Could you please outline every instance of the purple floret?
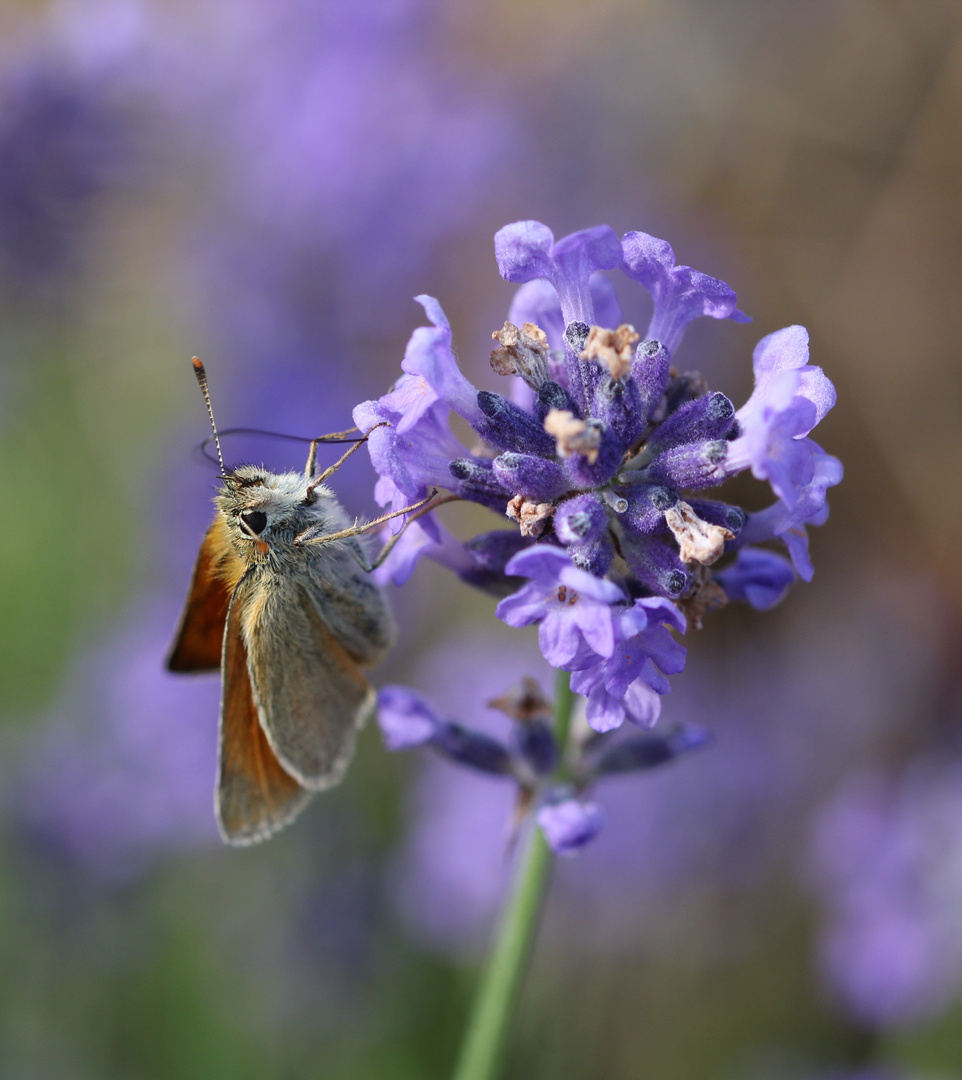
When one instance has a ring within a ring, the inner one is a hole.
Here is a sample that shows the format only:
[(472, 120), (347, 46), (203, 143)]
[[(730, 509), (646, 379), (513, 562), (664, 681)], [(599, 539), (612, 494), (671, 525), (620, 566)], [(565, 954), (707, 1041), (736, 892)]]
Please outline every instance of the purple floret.
[(559, 792), (552, 800), (545, 803), (538, 812), (537, 821), (549, 846), (556, 854), (571, 855), (594, 839), (605, 825), (604, 811), (595, 803), (582, 800), (564, 792)]
[(377, 718), (387, 749), (393, 751), (406, 750), (426, 743), (433, 739), (443, 724), (443, 720), (423, 697), (403, 686), (390, 685), (381, 689), (378, 695), (378, 709)]
[(421, 397), (410, 405), (404, 416), (403, 425), (411, 428), (425, 410), (439, 401), (472, 423), (476, 423), (481, 416), (477, 401), (477, 391), (461, 372), (451, 346), (452, 336), (449, 322), (438, 300), (427, 295), (421, 295), (415, 298), (424, 308), (434, 327), (421, 327), (415, 330), (409, 342), (401, 366), (405, 372), (420, 379)]
[(795, 574), (789, 562), (781, 556), (764, 549), (747, 547), (739, 551), (736, 559), (729, 567), (715, 575), (715, 580), (722, 586), (730, 600), (745, 601), (757, 610), (770, 610), (780, 602), (795, 579)]
[(566, 668), (583, 652), (585, 645), (594, 655), (606, 657), (611, 655), (615, 642), (613, 605), (624, 603), (627, 599), (623, 591), (613, 583), (596, 577), (574, 566), (569, 556), (562, 549), (538, 545), (518, 554), (505, 566), (508, 574), (530, 578), (529, 583), (516, 593), (502, 600), (496, 611), (497, 616), (511, 626), (520, 627), (538, 623), (542, 653), (552, 666)]
[(500, 272), (507, 281), (520, 284), (542, 279), (550, 283), (558, 294), (564, 326), (574, 322), (593, 323), (595, 316), (590, 280), (595, 272), (615, 268), (621, 259), (621, 249), (615, 233), (607, 226), (598, 226), (568, 235), (556, 243), (552, 231), (540, 222), (525, 221), (506, 226), (495, 235), (495, 252)]
[(723, 282), (685, 266), (676, 266), (674, 251), (668, 243), (644, 232), (627, 232), (622, 240), (624, 273), (643, 285), (651, 294), (656, 307), (646, 336), (662, 342), (673, 355), (689, 323), (700, 316), (744, 322), (750, 321), (747, 315), (736, 309), (736, 294)]
[(793, 509), (807, 486), (811, 484), (815, 470), (815, 456), (821, 449), (806, 437), (836, 402), (835, 389), (819, 367), (809, 365), (808, 333), (802, 326), (792, 326), (767, 336), (756, 347), (753, 360), (756, 383), (753, 394), (736, 415), (740, 435), (728, 444), (726, 466), (731, 473), (750, 468), (756, 478), (768, 480), (775, 494), (789, 509)]

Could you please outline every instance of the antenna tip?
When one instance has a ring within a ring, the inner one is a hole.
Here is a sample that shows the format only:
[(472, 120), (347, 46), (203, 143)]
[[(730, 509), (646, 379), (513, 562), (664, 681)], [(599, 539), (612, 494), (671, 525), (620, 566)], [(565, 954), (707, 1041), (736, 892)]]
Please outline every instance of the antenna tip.
[(199, 380), (204, 379), (206, 374), (203, 364), (198, 357), (194, 356), (191, 361), (195, 375)]

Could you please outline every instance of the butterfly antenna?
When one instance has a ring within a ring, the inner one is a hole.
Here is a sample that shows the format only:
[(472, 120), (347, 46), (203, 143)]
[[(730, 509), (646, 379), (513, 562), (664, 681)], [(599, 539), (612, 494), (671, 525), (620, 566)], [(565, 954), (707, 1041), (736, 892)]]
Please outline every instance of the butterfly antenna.
[(226, 473), (220, 443), (212, 408), (205, 368), (199, 358), (195, 356), (192, 360), (193, 370), (204, 397), (212, 429), (222, 475)]

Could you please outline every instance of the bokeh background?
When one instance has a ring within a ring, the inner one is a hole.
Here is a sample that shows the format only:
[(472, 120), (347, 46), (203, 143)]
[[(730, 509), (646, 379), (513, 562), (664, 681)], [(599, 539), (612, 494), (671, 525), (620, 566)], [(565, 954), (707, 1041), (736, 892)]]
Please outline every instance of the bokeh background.
[[(208, 432), (188, 357), (206, 359), (219, 421), (308, 436), (348, 426), (351, 406), (388, 388), (420, 313), (412, 295), (438, 295), (452, 320), (462, 364), (478, 385), (494, 385), (486, 356), (512, 296), (493, 263), (492, 235), (503, 223), (533, 216), (561, 234), (599, 222), (669, 238), (680, 260), (730, 282), (755, 323), (694, 325), (677, 360), (741, 403), (751, 390), (750, 350), (763, 333), (800, 321), (840, 397), (818, 440), (847, 465), (828, 524), (813, 535), (816, 577), (768, 615), (728, 609), (696, 637), (663, 715), (712, 727), (714, 746), (662, 773), (612, 782), (598, 793), (610, 823), (592, 849), (559, 865), (505, 1076), (680, 1080), (941, 1080), (962, 1077), (962, 680), (960, 674), (962, 395), (962, 12), (954, 0), (592, 0), (210, 0), (60, 4), (5, 0), (0, 8), (0, 476), (0, 1076), (14, 1078), (427, 1080), (448, 1074), (505, 880), (510, 791), (427, 758), (387, 756), (375, 730), (366, 731), (350, 778), (268, 845), (236, 852), (219, 844), (212, 815), (218, 680), (173, 678), (161, 670), (216, 481), (197, 448)], [(494, 623), (491, 604), (426, 564), (394, 599), (402, 640), (377, 680), (411, 682), (463, 720), (498, 724), (482, 703), (527, 672), (547, 679), (532, 638)], [(232, 437), (226, 456), (299, 468), (302, 444)], [(349, 511), (372, 513), (372, 473), (359, 454), (337, 481)], [(643, 327), (644, 298), (628, 296), (625, 311)]]

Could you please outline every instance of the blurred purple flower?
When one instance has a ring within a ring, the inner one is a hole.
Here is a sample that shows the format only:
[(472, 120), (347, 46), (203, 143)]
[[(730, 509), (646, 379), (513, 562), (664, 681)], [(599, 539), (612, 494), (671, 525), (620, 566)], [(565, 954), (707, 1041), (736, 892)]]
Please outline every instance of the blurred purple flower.
[(537, 814), (537, 820), (549, 845), (557, 854), (568, 855), (573, 854), (594, 839), (605, 825), (605, 813), (596, 803), (578, 798), (569, 790), (561, 789), (544, 802)]
[(783, 557), (764, 549), (748, 547), (739, 551), (735, 561), (716, 575), (716, 579), (721, 585), (729, 599), (746, 601), (757, 610), (767, 610), (777, 605), (782, 599), (795, 578), (792, 567)]
[(84, 28), (62, 11), (8, 52), (0, 78), (0, 282), (15, 295), (48, 301), (61, 298), (77, 273), (88, 263), (97, 209), (104, 199), (143, 174), (143, 131), (147, 118), (142, 80), (141, 28), (131, 6), (119, 3), (113, 10), (90, 11), (88, 25)]
[(318, 5), (307, 0), (282, 0), (268, 8), (250, 1), (223, 5), (216, 26), (224, 34), (221, 49), (207, 58), (207, 77), (216, 79), (212, 105), (229, 98), (232, 110), (203, 116), (215, 138), (245, 166), (229, 193), (251, 218), (301, 245), (306, 227), (310, 238), (333, 242), (345, 258), (337, 273), (374, 276), (377, 281), (424, 258), (433, 235), (467, 216), (515, 131), (503, 103), (488, 88), (486, 92), (453, 64), (440, 31), (447, 9), (435, 0), (377, 0), (362, 6)]
[(902, 1069), (880, 1064), (852, 1070), (842, 1068), (805, 1074), (804, 1080), (924, 1080), (919, 1074), (906, 1072)]
[(285, 412), (286, 424), (324, 424), (337, 407), (342, 419), (330, 427), (347, 427), (344, 417), (355, 400), (359, 360), (403, 312), (409, 293), (400, 283), (427, 269), (438, 242), (451, 230), (473, 219), (496, 177), (503, 183), (503, 162), (517, 138), (517, 125), (503, 93), (454, 64), (441, 28), (456, 9), (434, 0), (376, 0), (362, 5), (318, 4), (308, 0), (213, 2), (172, 61), (189, 93), (181, 95), (177, 119), (208, 163), (211, 182), (192, 240), (200, 290), (208, 305), (206, 321), (217, 336), (220, 350), (258, 381), (266, 412), (278, 401), (277, 368), (297, 369), (304, 396), (301, 412)]
[(929, 1020), (941, 1014), (962, 992), (962, 823), (962, 767), (956, 761), (918, 760), (895, 779), (878, 774), (856, 774), (822, 811), (815, 825), (812, 878), (827, 915), (820, 946), (820, 966), (831, 987), (855, 1017), (868, 1025), (883, 1026)]
[(155, 604), (142, 611), (110, 641), (83, 661), (79, 673), (69, 680), (60, 706), (48, 720), (24, 770), (15, 813), (32, 839), (76, 860), (109, 881), (134, 877), (162, 853), (218, 843), (212, 803), (212, 788), (216, 770), (216, 723), (219, 689), (215, 679), (193, 682), (173, 678), (161, 668), (169, 643), (172, 614), (166, 604)]

